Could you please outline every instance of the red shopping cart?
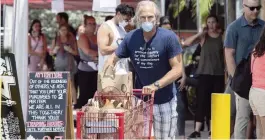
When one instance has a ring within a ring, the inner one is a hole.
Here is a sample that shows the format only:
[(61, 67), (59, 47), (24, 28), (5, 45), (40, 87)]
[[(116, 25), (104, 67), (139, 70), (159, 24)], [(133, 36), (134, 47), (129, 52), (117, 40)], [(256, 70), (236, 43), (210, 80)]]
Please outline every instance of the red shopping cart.
[(135, 89), (133, 94), (129, 96), (123, 95), (110, 95), (106, 94), (96, 93), (94, 97), (94, 100), (98, 101), (101, 105), (104, 104), (105, 99), (128, 100), (128, 106), (123, 109), (117, 109), (113, 112), (103, 112), (99, 111), (92, 112), (94, 111), (86, 112), (77, 112), (77, 131), (76, 138), (79, 139), (151, 139), (151, 135), (153, 118), (153, 103), (154, 99), (153, 95), (148, 94), (142, 94), (142, 90)]

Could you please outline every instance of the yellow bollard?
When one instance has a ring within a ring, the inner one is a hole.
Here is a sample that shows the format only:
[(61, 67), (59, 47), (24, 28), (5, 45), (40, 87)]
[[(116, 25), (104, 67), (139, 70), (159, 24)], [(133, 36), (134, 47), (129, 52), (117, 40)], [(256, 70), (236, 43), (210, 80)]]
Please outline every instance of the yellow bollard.
[(217, 93), (213, 93), (211, 98), (211, 139), (230, 139), (230, 109), (231, 99), (230, 94)]

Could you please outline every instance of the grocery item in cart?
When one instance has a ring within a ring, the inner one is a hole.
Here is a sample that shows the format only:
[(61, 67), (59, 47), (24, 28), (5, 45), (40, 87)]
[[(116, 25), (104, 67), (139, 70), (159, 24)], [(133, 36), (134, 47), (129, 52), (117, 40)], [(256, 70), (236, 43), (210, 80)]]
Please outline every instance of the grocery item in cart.
[(117, 132), (119, 122), (118, 121), (118, 115), (117, 117), (115, 113), (121, 113), (126, 111), (125, 109), (121, 107), (121, 104), (118, 104), (117, 107), (119, 108), (114, 107), (113, 102), (110, 102), (107, 98), (105, 104), (100, 110), (100, 121), (106, 126), (110, 126), (107, 128), (102, 128), (100, 132), (99, 137), (101, 139), (115, 139), (115, 135)]
[[(88, 104), (83, 107), (82, 106), (82, 111), (86, 113), (86, 117), (87, 115), (88, 117), (83, 119), (82, 121), (84, 122), (88, 121), (89, 122), (98, 122), (100, 108), (99, 107), (99, 102), (94, 100), (95, 99), (89, 99), (88, 102)], [(97, 139), (97, 134), (91, 134), (84, 136), (84, 138), (89, 139)], [(82, 131), (86, 131), (85, 129)]]
[[(146, 95), (142, 94), (141, 90), (134, 90), (134, 94), (130, 96), (130, 98), (124, 95), (122, 102), (111, 100), (107, 100), (106, 95), (96, 94), (95, 98), (100, 104), (100, 108), (98, 121), (96, 122), (88, 121), (84, 122), (80, 121), (85, 117), (87, 121), (91, 113), (77, 112), (77, 139), (87, 138), (85, 135), (97, 134), (97, 139), (148, 139), (151, 137), (153, 114), (153, 95)], [(85, 127), (86, 131), (82, 131)]]
[(108, 68), (100, 73), (98, 73), (98, 84), (97, 91), (99, 94), (112, 95), (116, 95), (118, 96), (113, 96), (109, 98), (114, 99), (120, 102), (124, 99), (119, 97), (120, 95), (124, 96), (124, 95), (128, 96), (132, 94), (133, 86), (132, 74), (133, 73), (129, 72), (125, 74), (114, 74), (116, 73), (112, 71), (110, 67), (108, 67)]
[(152, 113), (150, 113), (152, 105), (150, 100), (146, 102), (144, 102), (141, 98), (133, 97), (131, 103), (132, 101), (133, 109), (129, 111), (131, 112), (128, 114), (126, 114), (125, 121), (125, 137), (126, 139), (139, 138), (145, 139), (146, 138), (149, 136), (149, 132), (150, 128), (152, 125), (150, 120), (152, 120)]

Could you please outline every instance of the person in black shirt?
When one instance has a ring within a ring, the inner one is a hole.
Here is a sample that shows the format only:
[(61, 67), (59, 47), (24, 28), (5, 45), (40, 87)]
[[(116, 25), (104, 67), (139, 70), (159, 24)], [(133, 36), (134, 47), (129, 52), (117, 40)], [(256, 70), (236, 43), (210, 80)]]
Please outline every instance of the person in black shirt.
[(56, 21), (60, 27), (62, 25), (68, 24), (69, 31), (75, 36), (76, 36), (76, 31), (68, 22), (69, 18), (68, 14), (64, 12), (61, 12), (57, 14), (56, 19)]

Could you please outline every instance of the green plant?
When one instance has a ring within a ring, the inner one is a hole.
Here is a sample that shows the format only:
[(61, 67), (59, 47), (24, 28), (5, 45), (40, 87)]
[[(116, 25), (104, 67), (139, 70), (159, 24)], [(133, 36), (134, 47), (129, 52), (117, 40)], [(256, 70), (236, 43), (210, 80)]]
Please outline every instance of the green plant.
[[(169, 5), (169, 9), (172, 9), (173, 11), (173, 16), (175, 19), (184, 8), (185, 8), (186, 0), (172, 0), (170, 4)], [(179, 2), (179, 7), (178, 5)]]
[[(215, 1), (216, 0), (199, 0), (199, 8), (201, 20), (202, 25), (203, 24), (205, 24), (205, 21), (207, 17), (210, 13), (211, 8), (213, 5)], [(195, 17), (197, 12), (196, 11), (197, 4), (197, 0), (192, 0), (192, 8), (193, 6), (192, 13), (193, 17)]]
[[(202, 25), (205, 21), (205, 20), (209, 14), (212, 6), (213, 6), (213, 5), (215, 1), (216, 0), (199, 0), (199, 8), (201, 20)], [(179, 14), (185, 7), (187, 2), (191, 1), (189, 0), (172, 0), (170, 4), (169, 3), (169, 8), (167, 9), (172, 10), (173, 10), (173, 17), (176, 18)], [(196, 15), (197, 11), (196, 13), (197, 9), (196, 11), (197, 5), (197, 0), (191, 0), (192, 8), (191, 13), (192, 11), (192, 17), (195, 18), (196, 18)]]

